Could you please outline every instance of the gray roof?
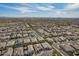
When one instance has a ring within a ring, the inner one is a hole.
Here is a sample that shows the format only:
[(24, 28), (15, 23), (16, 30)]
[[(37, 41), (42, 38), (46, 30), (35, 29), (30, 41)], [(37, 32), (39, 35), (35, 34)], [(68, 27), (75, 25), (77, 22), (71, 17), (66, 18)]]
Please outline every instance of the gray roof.
[(70, 45), (60, 45), (61, 48), (67, 52), (73, 52), (74, 51), (74, 47), (73, 49)]
[(75, 44), (71, 46), (73, 47), (78, 50), (79, 50), (79, 45)]

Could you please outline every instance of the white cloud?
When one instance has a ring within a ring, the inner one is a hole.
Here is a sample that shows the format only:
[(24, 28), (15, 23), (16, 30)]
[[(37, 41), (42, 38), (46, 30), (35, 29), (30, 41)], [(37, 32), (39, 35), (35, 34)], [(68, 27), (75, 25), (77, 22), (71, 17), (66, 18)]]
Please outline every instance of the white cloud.
[(53, 6), (46, 6), (48, 7), (44, 6), (37, 6), (37, 9), (40, 10), (46, 11), (50, 11), (55, 7)]
[(50, 8), (55, 8), (55, 6), (47, 6)]
[(67, 4), (64, 8), (64, 10), (73, 10), (79, 8), (79, 3), (69, 3), (71, 4)]
[[(25, 14), (28, 12), (34, 12), (38, 11), (38, 12), (34, 14), (30, 13), (27, 14), (30, 14), (30, 16), (33, 16), (35, 16), (33, 15), (40, 17), (38, 16), (42, 17), (40, 16), (48, 17), (46, 16), (57, 17), (79, 17), (79, 13), (74, 11), (71, 11), (71, 10), (79, 8), (79, 4), (75, 3), (77, 4), (68, 4), (63, 8), (65, 9), (54, 9), (55, 7), (50, 5), (46, 6), (45, 5), (43, 6), (37, 6), (33, 7), (36, 9), (33, 10), (32, 8), (28, 7), (21, 6), (17, 7), (12, 7), (4, 5), (2, 6), (1, 4), (0, 6), (11, 9), (15, 10), (19, 12), (23, 15), (24, 13), (25, 16), (29, 16), (29, 15)], [(39, 10), (46, 11), (42, 14), (41, 13), (40, 15)], [(47, 11), (48, 11), (48, 13), (44, 13)], [(39, 15), (37, 15), (37, 14), (38, 14)]]
[(33, 11), (29, 9), (30, 8), (24, 7), (16, 7), (18, 8), (12, 7), (12, 9), (16, 10), (22, 13), (31, 12)]
[(17, 7), (13, 7), (4, 5), (0, 5), (1, 6), (5, 8), (12, 9), (17, 11), (21, 13), (32, 12), (37, 12), (33, 10), (28, 7), (22, 7), (24, 6)]
[(61, 10), (53, 9), (50, 13), (52, 17), (79, 17), (79, 13), (77, 12), (65, 10)]
[(9, 7), (9, 8), (19, 11), (19, 12), (25, 14), (23, 13), (30, 12), (37, 12), (27, 7)]

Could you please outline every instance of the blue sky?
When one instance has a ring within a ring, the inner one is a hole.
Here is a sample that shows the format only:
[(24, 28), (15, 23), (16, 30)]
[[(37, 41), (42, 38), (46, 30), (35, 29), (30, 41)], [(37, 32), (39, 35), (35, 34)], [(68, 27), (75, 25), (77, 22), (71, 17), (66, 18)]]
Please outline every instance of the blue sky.
[(0, 3), (0, 17), (79, 17), (79, 4), (77, 3)]

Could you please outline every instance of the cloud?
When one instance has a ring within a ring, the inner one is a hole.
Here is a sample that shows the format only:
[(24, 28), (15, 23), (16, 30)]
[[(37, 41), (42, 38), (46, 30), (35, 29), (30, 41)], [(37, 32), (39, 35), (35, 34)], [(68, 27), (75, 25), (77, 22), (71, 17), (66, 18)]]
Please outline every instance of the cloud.
[(8, 8), (13, 9), (23, 14), (29, 12), (36, 12), (36, 11), (31, 9), (27, 7), (21, 7), (23, 6), (19, 7), (10, 7)]
[(3, 6), (2, 7), (15, 10), (19, 12), (25, 14), (23, 13), (30, 12), (37, 12), (33, 10), (28, 7), (21, 6), (17, 7), (14, 7), (5, 5), (0, 5), (0, 7)]
[(79, 3), (69, 3), (71, 4), (66, 4), (66, 6), (64, 6), (64, 10), (73, 10), (79, 8)]
[(59, 17), (79, 17), (79, 13), (71, 11), (56, 11), (55, 15)]
[(53, 5), (49, 6), (47, 7), (49, 8), (55, 8), (55, 6), (51, 6)]
[(16, 7), (12, 7), (10, 8), (18, 11), (21, 13), (32, 12), (32, 10), (28, 9), (30, 8), (24, 7), (20, 7), (14, 8)]
[(55, 7), (53, 6), (37, 6), (36, 8), (39, 10), (46, 11), (50, 11)]
[[(56, 17), (79, 17), (79, 12), (75, 11), (75, 10), (79, 8), (79, 4), (77, 3), (71, 3), (69, 4), (65, 4), (64, 8), (62, 9), (53, 9), (52, 12)], [(54, 11), (54, 12), (53, 13), (53, 11)]]
[[(42, 6), (41, 4), (37, 4), (37, 5), (35, 5), (35, 8), (34, 5), (32, 7), (30, 7), (31, 5), (30, 3), (29, 6), (27, 7), (27, 4), (20, 4), (20, 6), (17, 7), (15, 6), (14, 8), (13, 6), (7, 6), (7, 5), (0, 5), (1, 6), (5, 8), (12, 9), (12, 10), (15, 10), (23, 14), (28, 12), (40, 12), (40, 11), (45, 11), (46, 12), (46, 11), (52, 11), (53, 8), (56, 8), (53, 6), (49, 4), (43, 4)], [(21, 5), (23, 5), (21, 6)]]
[[(32, 16), (38, 16), (38, 17), (48, 17), (49, 16), (49, 17), (79, 17), (79, 13), (75, 11), (71, 11), (75, 9), (79, 8), (79, 4), (76, 3), (76, 4), (74, 3), (74, 4), (65, 4), (65, 5), (63, 9), (59, 9), (58, 8), (56, 9), (56, 6), (53, 6), (53, 4), (51, 5), (50, 4), (47, 5), (47, 4), (37, 4), (37, 5), (34, 5), (34, 4), (32, 5), (32, 4), (29, 4), (27, 5), (27, 4), (23, 4), (22, 6), (21, 5), (19, 6), (19, 3), (18, 6), (8, 6), (8, 5), (0, 5), (1, 8), (1, 6), (5, 8), (12, 9), (12, 10), (15, 10), (20, 13), (21, 16), (29, 16), (32, 17)], [(42, 13), (41, 11), (43, 11)], [(33, 14), (32, 12), (34, 12)], [(18, 16), (17, 14), (16, 16)], [(27, 14), (27, 13), (29, 13)], [(44, 12), (45, 11), (45, 12)], [(40, 12), (41, 12), (41, 13)], [(0, 16), (1, 16), (1, 15)]]
[(51, 9), (46, 7), (40, 6), (36, 8), (40, 9), (38, 10), (49, 10)]

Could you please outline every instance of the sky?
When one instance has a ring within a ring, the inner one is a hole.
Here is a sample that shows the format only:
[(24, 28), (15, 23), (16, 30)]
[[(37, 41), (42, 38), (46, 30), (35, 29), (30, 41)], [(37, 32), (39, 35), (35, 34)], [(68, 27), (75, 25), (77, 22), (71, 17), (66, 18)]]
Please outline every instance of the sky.
[(74, 18), (78, 18), (79, 16), (79, 3), (0, 3), (0, 17), (61, 17), (64, 18), (62, 17)]

